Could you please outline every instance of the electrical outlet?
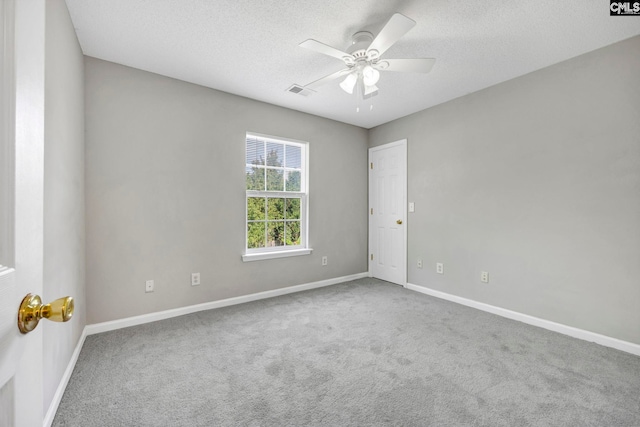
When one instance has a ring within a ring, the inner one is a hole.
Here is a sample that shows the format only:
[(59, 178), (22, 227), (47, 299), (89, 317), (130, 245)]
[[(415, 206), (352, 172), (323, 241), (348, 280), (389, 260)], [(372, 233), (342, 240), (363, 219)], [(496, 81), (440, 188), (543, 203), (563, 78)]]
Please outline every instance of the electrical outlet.
[(147, 280), (146, 282), (145, 293), (154, 292), (154, 280)]
[(436, 272), (439, 274), (444, 274), (444, 270), (443, 263), (436, 263)]
[(191, 285), (193, 286), (197, 286), (201, 284), (200, 273), (192, 273), (191, 276)]
[(481, 282), (484, 283), (488, 283), (489, 281), (489, 273), (485, 271), (482, 271), (481, 274)]
[(327, 266), (328, 264), (328, 258), (327, 256), (323, 256), (322, 259), (322, 266)]
[(423, 263), (422, 259), (418, 259), (417, 262), (417, 268), (422, 269), (423, 267)]

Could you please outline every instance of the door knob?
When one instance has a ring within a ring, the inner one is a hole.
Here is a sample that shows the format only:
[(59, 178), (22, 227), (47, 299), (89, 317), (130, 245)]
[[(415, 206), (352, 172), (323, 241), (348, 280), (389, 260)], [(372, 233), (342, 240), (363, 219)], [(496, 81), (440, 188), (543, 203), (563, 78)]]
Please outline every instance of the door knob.
[(399, 225), (401, 225), (403, 221), (400, 219), (399, 219), (395, 222)]
[(71, 319), (74, 311), (74, 302), (72, 297), (67, 296), (56, 300), (48, 304), (43, 305), (40, 296), (31, 294), (27, 294), (20, 304), (18, 315), (18, 327), (21, 333), (25, 334), (30, 332), (36, 328), (41, 318), (45, 318), (57, 322), (66, 322)]

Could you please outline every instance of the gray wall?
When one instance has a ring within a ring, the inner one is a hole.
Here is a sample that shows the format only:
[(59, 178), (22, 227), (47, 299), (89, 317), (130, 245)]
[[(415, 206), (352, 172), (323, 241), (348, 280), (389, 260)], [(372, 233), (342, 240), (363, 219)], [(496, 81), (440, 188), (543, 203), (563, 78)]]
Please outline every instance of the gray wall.
[(75, 298), (76, 306), (74, 317), (66, 324), (42, 322), (44, 345), (44, 408), (46, 412), (86, 323), (84, 233), (84, 97), (83, 56), (65, 4), (63, 0), (46, 0), (45, 109), (44, 207), (44, 286), (43, 299), (48, 302), (63, 296), (69, 295)]
[[(408, 282), (639, 344), (640, 340), (640, 37), (636, 37), (372, 129), (370, 133), (370, 147), (408, 137), (408, 200), (416, 203), (416, 211), (408, 216)], [(490, 272), (490, 284), (481, 284), (479, 278), (482, 270)], [(435, 262), (444, 262), (445, 275), (435, 274)], [(425, 269), (416, 269), (417, 258), (423, 258)]]
[[(86, 153), (87, 285), (88, 323), (95, 323), (363, 272), (367, 271), (367, 130), (263, 103), (89, 57), (85, 61)], [(310, 147), (310, 246), (315, 250), (311, 255), (243, 263), (245, 217), (244, 138), (247, 131), (307, 141)], [(190, 272), (201, 272), (202, 284), (196, 287), (190, 285)], [(145, 294), (144, 287), (146, 279), (155, 279), (155, 292)], [(322, 255), (328, 256), (329, 266), (321, 267)]]

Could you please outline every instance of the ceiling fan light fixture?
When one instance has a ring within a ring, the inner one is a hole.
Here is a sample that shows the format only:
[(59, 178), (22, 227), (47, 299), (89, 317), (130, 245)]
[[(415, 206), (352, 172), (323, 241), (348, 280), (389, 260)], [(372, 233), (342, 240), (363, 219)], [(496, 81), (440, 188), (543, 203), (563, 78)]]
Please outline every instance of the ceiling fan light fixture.
[(346, 92), (353, 95), (353, 91), (355, 87), (357, 80), (357, 76), (355, 73), (351, 73), (340, 83), (340, 87)]
[(373, 86), (379, 81), (380, 75), (379, 71), (375, 69), (369, 65), (366, 65), (363, 69), (362, 73), (363, 75), (363, 79), (365, 86)]
[(378, 91), (378, 87), (374, 85), (366, 85), (365, 83), (364, 90), (364, 95), (366, 96), (374, 93)]

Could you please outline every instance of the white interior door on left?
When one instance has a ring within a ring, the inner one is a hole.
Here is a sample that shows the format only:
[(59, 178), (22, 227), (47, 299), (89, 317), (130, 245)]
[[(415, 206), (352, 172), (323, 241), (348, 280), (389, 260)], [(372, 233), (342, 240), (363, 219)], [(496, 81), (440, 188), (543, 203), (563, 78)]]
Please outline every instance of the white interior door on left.
[(0, 34), (2, 48), (0, 70), (0, 208), (0, 303), (0, 427), (19, 427), (43, 426), (43, 402), (42, 371), (43, 367), (42, 328), (25, 335), (19, 332), (16, 321), (20, 302), (27, 293), (43, 294), (43, 219), (44, 99), (45, 22), (45, 0), (0, 0)]

